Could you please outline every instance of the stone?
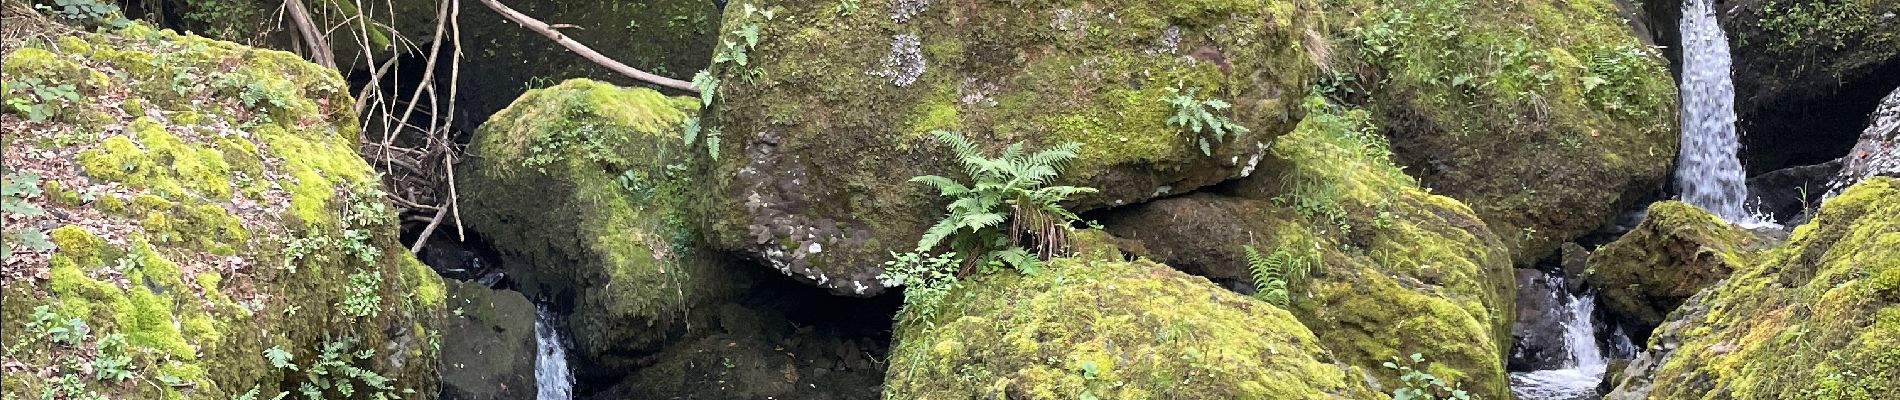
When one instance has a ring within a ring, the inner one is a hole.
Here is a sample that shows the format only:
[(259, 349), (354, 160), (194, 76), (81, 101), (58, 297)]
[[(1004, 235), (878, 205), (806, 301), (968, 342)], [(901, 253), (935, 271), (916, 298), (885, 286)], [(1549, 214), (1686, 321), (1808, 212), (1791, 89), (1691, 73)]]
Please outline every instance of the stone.
[(445, 400), (535, 400), (537, 395), (536, 367), (537, 347), (535, 325), (537, 316), (535, 306), (518, 292), (493, 289), (476, 282), (449, 281), (447, 306), (451, 311), (442, 340), (443, 349), (441, 398)]
[[(158, 30), (137, 22), (123, 29), (86, 33), (36, 25), (37, 18), (16, 16), (9, 5), (7, 28), (48, 33), (47, 40), (6, 49), (3, 64), (9, 106), (0, 115), (6, 175), (5, 265), (0, 267), (0, 340), (8, 345), (0, 397), (205, 398), (271, 397), (322, 384), (313, 396), (341, 398), (337, 385), (351, 384), (356, 395), (431, 399), (437, 395), (440, 353), (430, 342), (443, 334), (444, 290), (441, 279), (400, 244), (396, 216), (386, 202), (379, 176), (356, 152), (360, 133), (347, 85), (339, 75), (286, 53)], [(352, 374), (318, 361), (326, 358), (355, 367)], [(63, 96), (20, 96), (27, 87)], [(30, 236), (50, 243), (44, 248), (28, 245)]]
[(1774, 244), (1773, 240), (1733, 225), (1708, 212), (1686, 203), (1668, 201), (1651, 204), (1643, 223), (1620, 239), (1600, 248), (1590, 256), (1587, 279), (1599, 289), (1599, 298), (1610, 316), (1624, 326), (1634, 339), (1641, 341), (1687, 298), (1727, 277), (1731, 272), (1748, 263), (1757, 250)]
[(1900, 229), (1893, 215), (1900, 212), (1900, 178), (1876, 177), (1861, 182), (1824, 202), (1817, 217), (1795, 229), (1789, 240), (1753, 259), (1719, 284), (1693, 295), (1659, 328), (1644, 354), (1628, 366), (1608, 399), (1649, 399), (1882, 398), (1900, 392), (1900, 314)]

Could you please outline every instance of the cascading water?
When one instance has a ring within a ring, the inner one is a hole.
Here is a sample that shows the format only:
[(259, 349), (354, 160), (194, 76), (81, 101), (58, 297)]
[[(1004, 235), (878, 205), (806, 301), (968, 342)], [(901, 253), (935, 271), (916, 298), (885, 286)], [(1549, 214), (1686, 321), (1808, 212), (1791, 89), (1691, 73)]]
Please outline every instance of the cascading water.
[(537, 400), (571, 400), (572, 377), (568, 366), (564, 348), (553, 318), (553, 313), (544, 305), (539, 305), (537, 309), (535, 325), (537, 348), (535, 371), (537, 390)]
[(1714, 14), (1713, 0), (1684, 0), (1680, 22), (1683, 69), (1680, 88), (1681, 114), (1681, 140), (1676, 177), (1682, 201), (1701, 207), (1731, 222), (1743, 223), (1755, 220), (1742, 206), (1747, 194), (1744, 172), (1737, 157), (1738, 144), (1730, 52), (1728, 41)]
[[(1601, 398), (1596, 390), (1607, 368), (1603, 350), (1598, 344), (1592, 319), (1595, 303), (1594, 295), (1577, 296), (1566, 291), (1562, 276), (1551, 276), (1545, 283), (1553, 294), (1557, 296), (1562, 318), (1564, 358), (1561, 369), (1511, 373), (1511, 384), (1514, 394), (1521, 400), (1580, 400)], [(1628, 338), (1612, 338), (1612, 342), (1628, 343)]]

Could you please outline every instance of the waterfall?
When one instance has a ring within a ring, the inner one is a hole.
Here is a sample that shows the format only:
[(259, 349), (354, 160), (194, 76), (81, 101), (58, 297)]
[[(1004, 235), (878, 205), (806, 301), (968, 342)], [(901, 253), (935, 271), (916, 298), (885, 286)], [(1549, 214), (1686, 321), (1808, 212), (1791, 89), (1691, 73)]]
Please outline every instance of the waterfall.
[[(1511, 385), (1514, 393), (1520, 400), (1579, 400), (1600, 398), (1596, 389), (1608, 367), (1603, 352), (1596, 338), (1593, 317), (1596, 300), (1594, 295), (1588, 294), (1580, 296), (1566, 291), (1562, 275), (1554, 274), (1544, 283), (1559, 297), (1560, 312), (1555, 314), (1564, 319), (1561, 323), (1565, 354), (1563, 368), (1558, 369), (1510, 373)], [(1625, 337), (1621, 342), (1629, 343)]]
[(1737, 156), (1738, 144), (1730, 52), (1727, 39), (1715, 16), (1711, 0), (1684, 0), (1680, 25), (1683, 68), (1680, 87), (1681, 115), (1681, 140), (1676, 176), (1682, 200), (1705, 209), (1733, 223), (1743, 224), (1756, 220), (1742, 208), (1747, 192), (1744, 173)]
[(535, 366), (535, 376), (538, 387), (536, 400), (571, 400), (572, 376), (567, 364), (565, 352), (553, 315), (546, 305), (538, 305), (534, 329), (536, 337), (537, 348)]

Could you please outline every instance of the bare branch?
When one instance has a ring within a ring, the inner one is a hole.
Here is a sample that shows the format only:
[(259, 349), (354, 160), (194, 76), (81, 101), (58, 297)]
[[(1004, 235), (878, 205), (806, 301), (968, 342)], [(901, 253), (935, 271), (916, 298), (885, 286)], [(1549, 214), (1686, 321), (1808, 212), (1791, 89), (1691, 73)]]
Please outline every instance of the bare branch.
[(539, 33), (588, 60), (632, 78), (665, 87), (693, 93), (700, 92), (695, 86), (688, 82), (649, 73), (626, 65), (601, 54), (561, 33), (550, 25), (516, 11), (502, 4), (497, 0), (480, 0), (481, 2), (510, 20), (517, 23), (530, 30)]

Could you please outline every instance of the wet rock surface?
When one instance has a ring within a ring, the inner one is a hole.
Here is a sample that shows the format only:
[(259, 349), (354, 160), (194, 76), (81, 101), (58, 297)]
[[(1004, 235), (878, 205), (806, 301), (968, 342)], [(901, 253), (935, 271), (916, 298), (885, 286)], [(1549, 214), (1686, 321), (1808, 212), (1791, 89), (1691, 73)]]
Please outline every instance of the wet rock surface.
[(443, 351), (441, 400), (534, 400), (536, 395), (535, 369), (536, 365), (535, 306), (518, 292), (492, 289), (478, 282), (449, 281), (447, 307), (451, 310), (442, 340)]

